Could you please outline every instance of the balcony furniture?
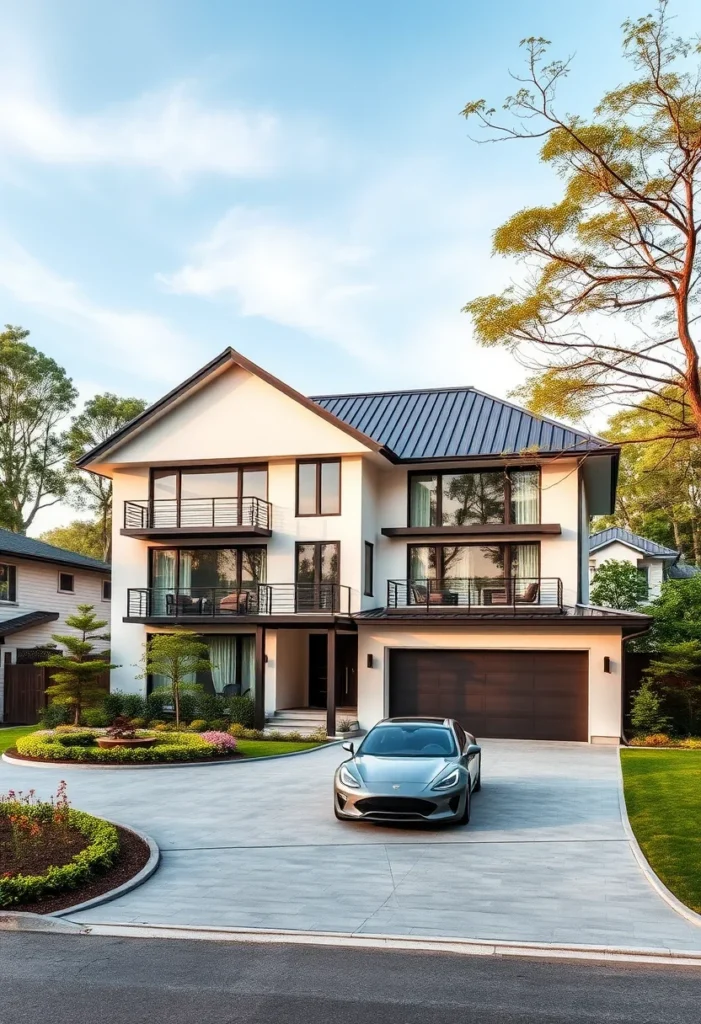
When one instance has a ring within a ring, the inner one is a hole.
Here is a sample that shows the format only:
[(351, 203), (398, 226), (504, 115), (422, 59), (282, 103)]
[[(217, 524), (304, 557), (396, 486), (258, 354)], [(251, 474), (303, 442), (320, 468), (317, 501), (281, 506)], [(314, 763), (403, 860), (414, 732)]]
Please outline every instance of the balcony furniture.
[(210, 603), (206, 597), (195, 597), (185, 594), (175, 594), (169, 593), (165, 595), (166, 615), (171, 616), (201, 614), (208, 614)]
[(252, 601), (252, 595), (250, 591), (237, 591), (222, 597), (219, 602), (219, 610), (225, 613), (242, 614), (248, 614)]
[[(532, 582), (527, 585), (522, 594), (515, 593), (515, 602), (519, 604), (537, 603), (539, 587), (537, 582)], [(495, 591), (491, 591), (491, 598), (490, 603), (496, 605), (502, 605), (514, 603), (512, 599), (506, 590)]]
[(449, 590), (429, 588), (415, 584), (411, 587), (413, 603), (417, 604), (440, 605), (458, 605), (458, 594)]
[(490, 577), (474, 577), (470, 578), (433, 578), (389, 580), (387, 586), (387, 610), (394, 611), (430, 612), (433, 608), (437, 614), (446, 606), (460, 608), (460, 614), (488, 614), (490, 609), (494, 611), (520, 613), (560, 613), (564, 612), (562, 580), (558, 578)]
[(307, 583), (253, 583), (240, 590), (232, 590), (231, 586), (225, 587), (186, 587), (182, 593), (176, 588), (130, 588), (127, 592), (127, 620), (160, 621), (198, 615), (203, 618), (224, 620), (236, 615), (268, 618), (278, 616), (285, 618), (308, 614), (351, 616), (351, 591), (349, 587), (334, 583), (311, 584)]

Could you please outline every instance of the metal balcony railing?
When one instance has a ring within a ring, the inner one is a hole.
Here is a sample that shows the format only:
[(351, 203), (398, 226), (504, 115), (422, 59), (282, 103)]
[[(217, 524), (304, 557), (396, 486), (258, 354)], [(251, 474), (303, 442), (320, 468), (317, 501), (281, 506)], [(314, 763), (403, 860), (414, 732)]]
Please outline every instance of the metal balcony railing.
[(350, 588), (333, 583), (253, 584), (240, 587), (208, 587), (132, 588), (127, 591), (127, 618), (139, 618), (190, 619), (194, 617), (213, 617), (225, 619), (243, 615), (283, 615), (318, 612), (350, 614)]
[(524, 577), (476, 577), (472, 578), (418, 579), (388, 580), (387, 609), (424, 608), (428, 611), (440, 609), (447, 610), (454, 608), (464, 611), (494, 612), (507, 610), (523, 612), (530, 608), (563, 611), (563, 591), (561, 578)]
[(270, 530), (272, 521), (272, 503), (256, 497), (233, 497), (185, 499), (127, 500), (124, 504), (124, 530), (190, 529), (205, 528), (258, 527)]

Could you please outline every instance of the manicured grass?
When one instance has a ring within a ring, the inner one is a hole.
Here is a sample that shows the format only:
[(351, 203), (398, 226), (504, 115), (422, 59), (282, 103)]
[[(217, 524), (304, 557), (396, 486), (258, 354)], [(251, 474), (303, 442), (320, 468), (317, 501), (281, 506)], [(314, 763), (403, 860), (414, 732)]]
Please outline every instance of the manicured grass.
[(652, 868), (668, 888), (689, 907), (701, 914), (701, 750), (646, 750), (629, 748), (621, 751), (625, 797), (629, 818), (637, 839)]
[(0, 753), (15, 745), (17, 739), (30, 733), (36, 730), (39, 726), (33, 725), (31, 726), (7, 727), (0, 727)]
[(309, 741), (298, 741), (252, 740), (238, 739), (237, 744), (237, 749), (240, 754), (247, 757), (257, 757), (296, 752), (320, 746), (319, 742)]

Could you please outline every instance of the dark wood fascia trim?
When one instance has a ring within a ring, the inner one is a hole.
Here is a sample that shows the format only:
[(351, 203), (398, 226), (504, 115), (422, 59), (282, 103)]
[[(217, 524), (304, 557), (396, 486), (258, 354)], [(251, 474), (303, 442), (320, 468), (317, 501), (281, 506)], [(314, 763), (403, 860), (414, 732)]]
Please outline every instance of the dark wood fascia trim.
[(255, 616), (237, 615), (232, 617), (195, 615), (191, 616), (180, 616), (176, 619), (162, 616), (123, 616), (122, 621), (126, 623), (132, 623), (172, 627), (185, 626), (190, 629), (197, 625), (205, 627), (218, 626), (233, 627), (241, 625), (258, 625), (268, 628), (322, 628), (334, 626), (355, 632), (357, 628), (354, 619), (348, 616), (322, 613), (316, 616), (312, 614), (297, 613), (286, 615), (273, 615)]
[(383, 536), (391, 537), (442, 538), (459, 537), (492, 537), (499, 538), (518, 537), (534, 535), (559, 535), (563, 532), (560, 524), (474, 524), (472, 525), (435, 527), (389, 527), (380, 529)]
[(194, 541), (201, 537), (208, 537), (208, 542), (217, 538), (223, 539), (237, 537), (272, 537), (272, 529), (248, 525), (234, 527), (194, 527), (139, 529), (121, 528), (119, 534), (139, 539), (145, 538), (157, 540), (182, 539), (189, 539)]
[[(634, 629), (645, 631), (650, 625), (641, 625), (628, 619), (621, 620), (613, 617), (574, 616), (561, 613), (545, 613), (539, 614), (531, 612), (504, 617), (503, 611), (499, 613), (499, 617), (493, 617), (488, 613), (466, 613), (461, 616), (440, 611), (411, 613), (387, 611), (384, 616), (371, 619), (356, 619), (357, 625), (362, 626), (386, 628), (388, 624), (399, 625), (432, 624), (441, 628), (451, 625), (462, 627), (470, 625), (491, 626), (511, 628), (515, 625), (531, 627), (538, 626), (561, 628), (565, 629), (573, 627), (576, 631), (583, 628), (596, 629), (602, 626), (619, 628), (623, 631)], [(626, 639), (624, 631), (621, 639)]]

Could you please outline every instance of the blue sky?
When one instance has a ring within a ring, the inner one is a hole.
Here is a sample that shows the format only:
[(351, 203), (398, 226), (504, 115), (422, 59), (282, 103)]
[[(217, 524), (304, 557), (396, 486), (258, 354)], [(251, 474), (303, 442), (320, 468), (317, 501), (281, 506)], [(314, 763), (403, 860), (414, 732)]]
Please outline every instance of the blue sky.
[[(625, 16), (646, 13), (652, 3), (593, 0), (586, 5), (502, 0), (492, 3), (410, 0), (358, 0), (351, 4), (296, 0), (88, 3), (87, 1), (0, 3), (3, 55), (0, 77), (0, 300), (2, 320), (30, 328), (34, 344), (66, 366), (84, 396), (106, 389), (153, 399), (230, 344), (306, 393), (470, 383), (502, 396), (519, 381), (520, 368), (507, 354), (478, 349), (461, 306), (469, 297), (504, 287), (513, 268), (490, 257), (491, 231), (518, 207), (555, 198), (557, 185), (530, 144), (474, 145), (458, 112), (467, 100), (483, 96), (499, 103), (510, 89), (508, 69), (519, 69), (518, 40), (532, 33), (550, 38), (554, 56), (576, 54), (562, 107), (584, 111), (630, 73), (620, 57), (620, 25)], [(691, 0), (675, 3), (679, 31), (696, 30)]]

